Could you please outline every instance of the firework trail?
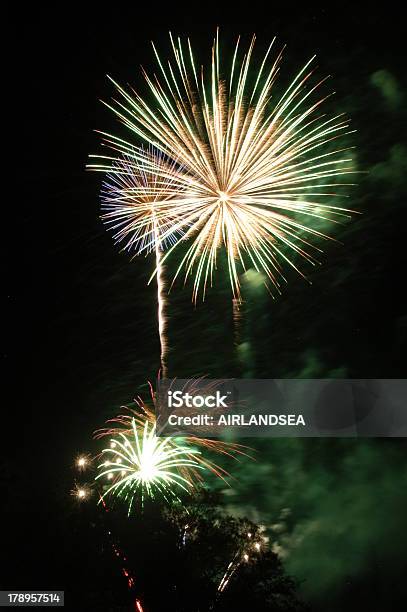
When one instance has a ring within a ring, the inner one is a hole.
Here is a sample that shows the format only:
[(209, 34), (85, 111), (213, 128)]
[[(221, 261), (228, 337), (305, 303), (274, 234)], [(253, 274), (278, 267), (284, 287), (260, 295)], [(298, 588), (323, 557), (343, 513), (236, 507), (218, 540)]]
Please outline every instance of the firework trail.
[(228, 565), (218, 585), (215, 600), (211, 608), (212, 610), (222, 594), (230, 583), (232, 578), (238, 570), (242, 564), (251, 562), (252, 559), (248, 551), (251, 549), (255, 551), (256, 556), (260, 553), (264, 544), (260, 542), (258, 535), (260, 535), (249, 532), (247, 534), (247, 540), (242, 542), (238, 547), (232, 559)]
[(156, 258), (157, 299), (158, 307), (157, 313), (160, 344), (160, 372), (163, 379), (167, 378), (167, 357), (168, 347), (166, 331), (165, 300), (165, 287), (164, 274), (162, 262), (162, 248), (159, 236), (159, 231), (157, 223), (155, 223), (156, 240), (155, 244)]
[[(125, 89), (113, 81), (120, 97), (108, 105), (135, 137), (158, 147), (169, 159), (177, 160), (183, 169), (177, 175), (171, 207), (177, 218), (172, 226), (163, 230), (162, 240), (181, 230), (190, 242), (176, 271), (174, 280), (185, 267), (185, 277), (193, 275), (193, 300), (202, 289), (203, 299), (208, 282), (212, 284), (219, 248), (224, 245), (227, 256), (229, 277), (234, 297), (240, 300), (239, 268), (245, 270), (248, 264), (265, 273), (270, 283), (279, 291), (285, 264), (301, 273), (296, 259), (304, 259), (314, 265), (318, 262), (315, 253), (322, 250), (315, 243), (328, 237), (319, 229), (325, 222), (338, 223), (352, 211), (323, 202), (341, 195), (345, 175), (354, 172), (348, 146), (335, 147), (334, 141), (350, 132), (348, 120), (340, 114), (329, 117), (319, 111), (328, 95), (314, 99), (325, 79), (314, 82), (313, 58), (305, 64), (282, 94), (276, 93), (276, 80), (282, 62), (282, 50), (272, 59), (273, 40), (256, 69), (252, 68), (255, 36), (245, 53), (241, 53), (238, 39), (229, 71), (223, 64), (218, 34), (214, 40), (209, 80), (203, 68), (197, 69), (189, 39), (186, 44), (170, 35), (173, 59), (163, 63), (154, 46), (160, 76), (151, 77), (144, 71), (150, 95), (155, 101), (151, 105), (135, 91)], [(104, 133), (104, 144), (114, 150), (114, 155), (105, 157), (90, 167), (96, 170), (113, 171), (117, 155), (131, 155), (135, 148), (129, 141)], [(168, 211), (169, 201), (156, 206), (164, 217)], [(168, 250), (163, 260), (180, 244), (180, 236)]]
[(242, 314), (241, 310), (242, 306), (241, 302), (236, 298), (232, 298), (233, 325), (234, 331), (234, 343), (236, 347), (240, 344), (241, 340), (241, 326)]

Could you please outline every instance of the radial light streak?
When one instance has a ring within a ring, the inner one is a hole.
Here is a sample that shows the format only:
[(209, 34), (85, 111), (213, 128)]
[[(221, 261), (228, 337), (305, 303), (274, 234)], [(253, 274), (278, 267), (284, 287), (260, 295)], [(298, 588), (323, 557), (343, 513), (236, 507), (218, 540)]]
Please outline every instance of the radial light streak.
[[(274, 92), (282, 58), (281, 51), (272, 59), (273, 40), (256, 69), (252, 68), (255, 36), (245, 53), (241, 53), (238, 39), (229, 71), (224, 68), (217, 34), (213, 45), (210, 78), (206, 78), (205, 69), (197, 70), (189, 39), (186, 45), (171, 37), (173, 60), (163, 63), (153, 45), (161, 77), (144, 74), (153, 103), (149, 104), (139, 93), (125, 89), (113, 81), (120, 97), (108, 105), (136, 138), (155, 145), (170, 159), (177, 160), (183, 169), (177, 176), (179, 191), (172, 200), (156, 205), (163, 217), (171, 210), (177, 219), (161, 233), (162, 241), (180, 230), (187, 231), (183, 239), (191, 239), (175, 274), (175, 279), (185, 268), (185, 277), (194, 276), (193, 300), (202, 289), (203, 298), (208, 283), (212, 284), (219, 248), (223, 245), (227, 253), (228, 271), (234, 297), (240, 299), (239, 271), (250, 266), (265, 273), (273, 286), (279, 291), (285, 264), (302, 273), (297, 264), (297, 255), (315, 266), (318, 241), (327, 237), (319, 228), (321, 222), (337, 223), (352, 211), (323, 202), (340, 196), (344, 176), (354, 171), (349, 149), (346, 145), (336, 148), (332, 142), (350, 132), (348, 121), (341, 113), (329, 118), (319, 110), (328, 95), (314, 98), (325, 79), (313, 82), (312, 58), (305, 64), (282, 94)], [(131, 155), (135, 148), (130, 142), (109, 134), (103, 134), (105, 144), (120, 155)], [(115, 156), (106, 156), (90, 168), (115, 172)], [(180, 244), (177, 236), (176, 243), (170, 247), (164, 259)], [(160, 177), (161, 169), (153, 170)]]

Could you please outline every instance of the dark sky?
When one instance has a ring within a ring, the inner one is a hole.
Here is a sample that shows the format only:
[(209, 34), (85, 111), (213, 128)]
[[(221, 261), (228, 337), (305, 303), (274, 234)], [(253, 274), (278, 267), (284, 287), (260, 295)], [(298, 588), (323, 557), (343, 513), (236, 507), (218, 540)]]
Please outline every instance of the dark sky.
[[(361, 8), (343, 2), (335, 8), (314, 8), (308, 2), (303, 9), (276, 4), (250, 14), (250, 6), (220, 15), (201, 5), (196, 17), (188, 12), (167, 19), (155, 3), (127, 13), (111, 5), (108, 10), (94, 5), (93, 14), (85, 16), (80, 9), (20, 11), (7, 23), (12, 37), (5, 62), (10, 73), (6, 88), (11, 114), (3, 115), (4, 125), (13, 129), (12, 157), (13, 182), (3, 177), (11, 192), (2, 202), (13, 217), (5, 229), (9, 278), (3, 284), (8, 342), (3, 352), (6, 380), (11, 389), (3, 409), (3, 434), (11, 448), (2, 460), (2, 474), (10, 495), (5, 526), (12, 540), (6, 574), (16, 588), (52, 586), (41, 577), (51, 576), (52, 585), (63, 588), (63, 566), (70, 558), (59, 559), (52, 532), (68, 540), (59, 512), (74, 475), (69, 471), (75, 453), (88, 445), (93, 430), (155, 374), (158, 352), (154, 320), (154, 290), (145, 286), (149, 273), (144, 261), (129, 264), (126, 256), (119, 254), (99, 221), (99, 177), (84, 171), (88, 153), (100, 151), (95, 129), (115, 130), (115, 121), (98, 99), (108, 100), (112, 92), (105, 75), (143, 87), (139, 66), (153, 66), (150, 38), (167, 48), (167, 31), (190, 35), (198, 54), (206, 53), (217, 24), (230, 42), (238, 34), (256, 33), (262, 46), (276, 34), (287, 47), (287, 66), (295, 68), (316, 52), (322, 74), (333, 73), (339, 104), (352, 118), (358, 131), (356, 138), (360, 167), (371, 171), (368, 178), (363, 177), (354, 199), (365, 215), (358, 225), (345, 231), (343, 252), (334, 248), (325, 269), (314, 280), (318, 289), (312, 294), (297, 280), (280, 303), (274, 303), (262, 329), (254, 327), (253, 338), (258, 340), (258, 377), (298, 375), (309, 366), (311, 375), (327, 375), (337, 369), (352, 377), (405, 377), (403, 333), (406, 327), (405, 303), (402, 299), (405, 271), (405, 179), (399, 180), (398, 167), (390, 164), (402, 142), (405, 116), (400, 108), (392, 108), (384, 86), (375, 86), (371, 76), (381, 70), (392, 76), (402, 94), (405, 72), (403, 19), (395, 3)], [(224, 299), (229, 290), (220, 284), (219, 293), (210, 297), (208, 306), (194, 311), (186, 293), (173, 298), (174, 371), (179, 375), (189, 370), (220, 376), (230, 375), (230, 314)], [(214, 340), (202, 346), (202, 330), (211, 330)], [(272, 350), (263, 336), (273, 332)], [(202, 21), (207, 9), (210, 22)], [(214, 346), (222, 346), (214, 357)]]

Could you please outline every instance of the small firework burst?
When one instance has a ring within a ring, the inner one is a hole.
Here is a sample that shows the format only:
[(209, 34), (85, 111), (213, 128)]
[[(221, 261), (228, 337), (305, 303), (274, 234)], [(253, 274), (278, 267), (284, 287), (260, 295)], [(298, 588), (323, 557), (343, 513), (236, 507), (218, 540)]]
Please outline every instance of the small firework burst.
[(141, 148), (120, 156), (115, 160), (102, 185), (101, 197), (103, 214), (102, 218), (109, 229), (113, 231), (116, 242), (123, 244), (123, 249), (136, 254), (147, 254), (156, 250), (157, 246), (162, 250), (173, 245), (184, 235), (184, 231), (177, 222), (177, 197), (181, 197), (185, 186), (185, 179), (177, 162), (168, 157), (155, 148), (151, 146), (146, 149)]
[(95, 479), (105, 478), (112, 481), (104, 492), (103, 497), (110, 494), (120, 497), (128, 504), (128, 513), (130, 514), (135, 498), (139, 493), (142, 507), (146, 497), (153, 498), (159, 493), (166, 501), (179, 499), (179, 491), (190, 491), (194, 486), (194, 476), (198, 470), (205, 469), (194, 458), (200, 454), (198, 450), (176, 442), (170, 438), (160, 438), (156, 436), (156, 425), (145, 419), (141, 427), (134, 417), (131, 422), (131, 435), (120, 432), (110, 439), (110, 446), (102, 450), (102, 456), (104, 460), (99, 466), (99, 473)]

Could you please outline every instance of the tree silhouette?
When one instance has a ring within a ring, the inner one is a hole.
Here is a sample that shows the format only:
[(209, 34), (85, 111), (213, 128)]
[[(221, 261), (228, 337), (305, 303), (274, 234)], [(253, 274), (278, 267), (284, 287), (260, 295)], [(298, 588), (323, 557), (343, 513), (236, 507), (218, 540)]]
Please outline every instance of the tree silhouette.
[(135, 577), (136, 590), (146, 612), (169, 610), (180, 612), (196, 612), (257, 611), (294, 612), (306, 609), (296, 593), (296, 582), (285, 574), (280, 558), (269, 549), (263, 528), (244, 518), (235, 518), (221, 513), (205, 495), (186, 507), (180, 505), (164, 510), (153, 503), (144, 511), (143, 515), (129, 520), (122, 517), (120, 511), (112, 513), (112, 518)]

